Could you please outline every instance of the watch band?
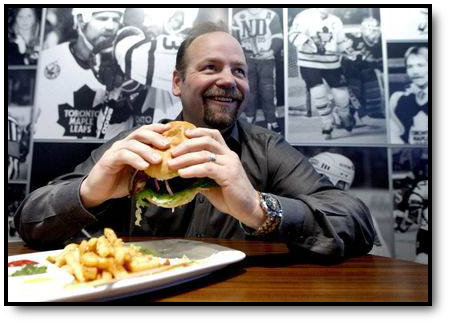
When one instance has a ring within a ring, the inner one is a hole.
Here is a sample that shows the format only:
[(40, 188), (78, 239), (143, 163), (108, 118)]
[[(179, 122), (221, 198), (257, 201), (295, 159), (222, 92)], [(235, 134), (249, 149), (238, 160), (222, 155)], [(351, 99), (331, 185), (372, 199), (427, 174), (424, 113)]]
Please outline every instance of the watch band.
[(254, 232), (251, 234), (254, 236), (265, 236), (275, 231), (279, 226), (281, 222), (281, 218), (282, 212), (281, 205), (277, 199), (272, 196), (264, 193), (258, 192), (259, 196), (260, 205), (263, 211), (265, 216), (267, 217), (265, 222)]

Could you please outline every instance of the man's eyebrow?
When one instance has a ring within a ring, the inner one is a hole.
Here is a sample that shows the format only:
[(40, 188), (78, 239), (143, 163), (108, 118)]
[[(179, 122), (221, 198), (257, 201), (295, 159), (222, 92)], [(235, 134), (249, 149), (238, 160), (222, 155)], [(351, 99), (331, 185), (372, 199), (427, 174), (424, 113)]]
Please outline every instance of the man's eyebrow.
[[(215, 57), (206, 57), (204, 58), (198, 62), (199, 65), (203, 64), (212, 63), (221, 63), (221, 60)], [(235, 66), (246, 67), (247, 65), (248, 64), (244, 61), (235, 61), (231, 63)]]

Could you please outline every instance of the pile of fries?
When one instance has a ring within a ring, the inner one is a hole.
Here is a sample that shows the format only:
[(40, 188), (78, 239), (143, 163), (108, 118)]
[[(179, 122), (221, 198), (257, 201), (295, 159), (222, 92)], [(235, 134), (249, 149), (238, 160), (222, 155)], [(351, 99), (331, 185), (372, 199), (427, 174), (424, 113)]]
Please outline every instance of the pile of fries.
[[(170, 268), (170, 260), (166, 258), (162, 258), (142, 253), (139, 247), (135, 246), (125, 246), (123, 240), (117, 237), (114, 231), (109, 228), (105, 228), (102, 236), (84, 240), (79, 244), (72, 243), (66, 246), (62, 252), (56, 257), (51, 256), (47, 257), (48, 261), (65, 270), (75, 277), (75, 283), (100, 283), (109, 282), (116, 279), (122, 279), (147, 270), (158, 268)], [(186, 265), (190, 262), (178, 263), (178, 265)]]

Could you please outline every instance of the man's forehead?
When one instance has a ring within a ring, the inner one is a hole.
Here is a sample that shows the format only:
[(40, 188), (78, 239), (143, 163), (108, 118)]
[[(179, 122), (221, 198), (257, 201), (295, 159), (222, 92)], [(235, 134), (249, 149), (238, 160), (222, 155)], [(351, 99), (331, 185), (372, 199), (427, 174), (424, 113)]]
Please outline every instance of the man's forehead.
[[(205, 34), (200, 36), (193, 41), (189, 47), (188, 51), (199, 59), (204, 60), (212, 60), (217, 59), (217, 51), (220, 51), (220, 53), (225, 53), (231, 58), (236, 61), (243, 62), (241, 63), (246, 64), (245, 56), (242, 48), (238, 41), (234, 37), (227, 33), (219, 31)], [(199, 49), (203, 50), (199, 53), (195, 51)], [(210, 50), (214, 54), (209, 53)]]

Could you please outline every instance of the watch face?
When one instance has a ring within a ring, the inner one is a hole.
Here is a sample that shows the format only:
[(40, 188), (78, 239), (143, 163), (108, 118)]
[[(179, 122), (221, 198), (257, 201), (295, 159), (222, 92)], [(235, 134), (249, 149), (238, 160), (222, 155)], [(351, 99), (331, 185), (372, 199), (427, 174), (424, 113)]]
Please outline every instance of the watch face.
[(278, 205), (278, 201), (276, 199), (269, 195), (266, 195), (265, 199), (267, 206), (270, 210), (277, 210), (279, 209)]

